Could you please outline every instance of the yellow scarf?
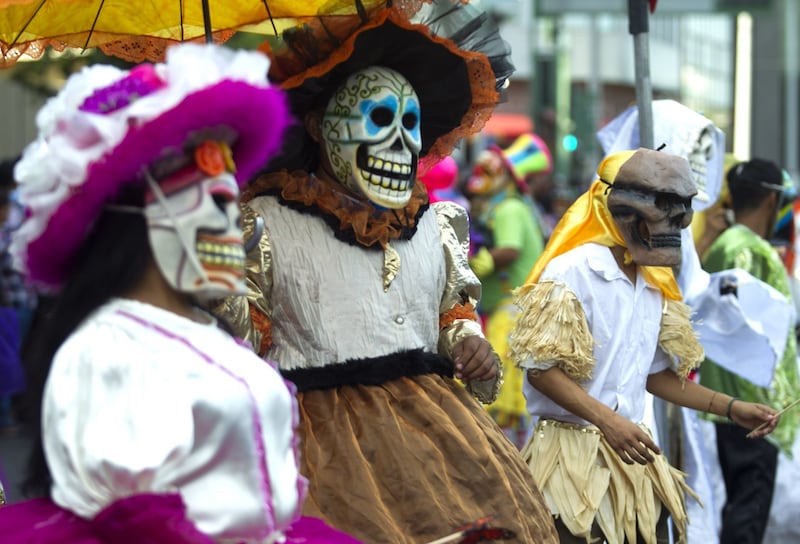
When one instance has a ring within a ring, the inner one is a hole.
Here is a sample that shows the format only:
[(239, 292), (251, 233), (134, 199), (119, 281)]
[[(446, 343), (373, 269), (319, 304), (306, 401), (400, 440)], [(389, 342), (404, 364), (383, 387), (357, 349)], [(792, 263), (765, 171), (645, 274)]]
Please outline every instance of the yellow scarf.
[[(593, 182), (589, 190), (578, 198), (564, 214), (552, 233), (547, 245), (526, 279), (526, 284), (536, 283), (548, 263), (554, 258), (586, 243), (593, 242), (610, 247), (619, 246), (626, 247), (625, 242), (607, 206), (608, 185), (602, 181), (613, 182), (621, 166), (633, 155), (636, 151), (624, 151), (611, 155), (602, 161), (597, 171), (599, 178)], [(682, 297), (671, 267), (639, 266), (642, 274), (647, 282), (660, 290), (665, 297), (672, 300), (681, 301)], [(626, 250), (625, 257), (626, 264), (631, 261), (630, 253)]]

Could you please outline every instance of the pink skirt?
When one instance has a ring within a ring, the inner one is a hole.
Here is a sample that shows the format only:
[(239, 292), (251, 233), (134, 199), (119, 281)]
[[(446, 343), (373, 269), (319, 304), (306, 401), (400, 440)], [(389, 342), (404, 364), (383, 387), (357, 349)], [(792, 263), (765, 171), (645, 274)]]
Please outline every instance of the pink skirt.
[[(191, 521), (186, 518), (185, 507), (179, 494), (141, 494), (117, 501), (102, 511), (92, 520), (86, 520), (58, 506), (49, 499), (35, 499), (0, 507), (0, 541), (18, 544), (46, 544), (59, 543), (82, 544), (215, 544), (212, 538), (199, 532)], [(286, 532), (286, 544), (361, 544), (357, 540), (328, 526), (318, 518), (300, 517)]]

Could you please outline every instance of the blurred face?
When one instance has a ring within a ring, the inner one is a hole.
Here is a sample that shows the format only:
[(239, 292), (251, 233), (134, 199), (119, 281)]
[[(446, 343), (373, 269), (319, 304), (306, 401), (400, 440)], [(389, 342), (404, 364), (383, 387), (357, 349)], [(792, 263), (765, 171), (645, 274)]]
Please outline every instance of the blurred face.
[(321, 135), (327, 161), (336, 179), (352, 191), (385, 208), (403, 208), (408, 202), (412, 193), (421, 146), (420, 107), (419, 99), (408, 80), (396, 71), (382, 67), (371, 67), (352, 74), (337, 90), (328, 103), (322, 119)]
[(510, 183), (513, 183), (513, 179), (509, 173), (507, 168), (499, 152), (487, 149), (482, 151), (478, 156), (476, 160), (472, 175), (467, 182), (466, 192), (470, 195), (478, 197), (483, 196), (489, 197), (499, 193)]
[(195, 295), (202, 300), (246, 292), (244, 281), (244, 256), (243, 235), (239, 224), (238, 185), (232, 173), (234, 168), (227, 144), (208, 141), (196, 147), (192, 163), (156, 182), (150, 178), (146, 195), (145, 214), (147, 219), (151, 248), (157, 265), (169, 284), (178, 291)]

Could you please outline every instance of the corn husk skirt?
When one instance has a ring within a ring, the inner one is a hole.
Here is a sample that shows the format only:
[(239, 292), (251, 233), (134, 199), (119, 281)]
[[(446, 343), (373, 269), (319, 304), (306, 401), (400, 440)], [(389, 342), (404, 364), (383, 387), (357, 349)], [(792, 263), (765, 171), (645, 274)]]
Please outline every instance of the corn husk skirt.
[(663, 455), (655, 455), (655, 462), (644, 465), (624, 463), (595, 426), (582, 426), (550, 420), (540, 420), (522, 453), (554, 516), (558, 516), (573, 535), (589, 539), (592, 524), (596, 522), (609, 544), (623, 544), (627, 542), (637, 542), (637, 533), (648, 544), (656, 544), (656, 526), (663, 506), (667, 508), (678, 531), (676, 542), (685, 542), (687, 519), (685, 501), (686, 492), (698, 498), (685, 482), (685, 474), (672, 466)]
[(309, 496), (305, 503), (304, 514), (322, 518), (332, 525), (368, 543), (425, 543), (450, 534), (466, 524), (487, 516), (494, 516), (491, 525), (514, 531), (517, 543), (554, 543), (558, 542), (550, 512), (518, 450), (509, 442), (480, 404), (452, 379), (433, 374), (391, 380), (379, 386), (351, 385), (299, 393), (301, 470), (309, 479)]

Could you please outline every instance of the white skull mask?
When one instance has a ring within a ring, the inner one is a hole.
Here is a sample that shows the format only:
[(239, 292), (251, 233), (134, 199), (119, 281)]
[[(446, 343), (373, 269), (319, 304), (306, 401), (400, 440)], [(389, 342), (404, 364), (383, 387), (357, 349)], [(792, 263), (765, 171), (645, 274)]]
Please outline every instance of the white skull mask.
[(692, 147), (687, 157), (693, 174), (698, 193), (695, 198), (702, 202), (708, 202), (709, 198), (707, 187), (708, 163), (712, 160), (714, 151), (714, 143), (712, 133), (713, 127), (707, 125), (700, 133), (696, 141), (693, 142)]
[(229, 170), (210, 175), (193, 164), (157, 182), (149, 174), (145, 208), (151, 249), (157, 266), (172, 287), (181, 292), (193, 294), (202, 300), (233, 294), (242, 294), (246, 292), (244, 280), (244, 263), (245, 255), (238, 203), (239, 190), (236, 180)]
[(619, 229), (634, 262), (639, 265), (660, 266), (672, 266), (680, 264), (681, 254), (681, 230), (689, 225), (693, 215), (690, 201), (696, 193), (692, 172), (687, 161), (681, 157), (647, 149), (640, 149), (621, 166), (614, 180), (607, 198), (607, 206)]
[(383, 67), (371, 67), (352, 74), (337, 90), (327, 104), (322, 123), (322, 137), (327, 158), (337, 180), (348, 188), (382, 207), (395, 209), (404, 207), (410, 199), (416, 176), (417, 163), (421, 146), (420, 109), (419, 99), (408, 80), (396, 71)]

